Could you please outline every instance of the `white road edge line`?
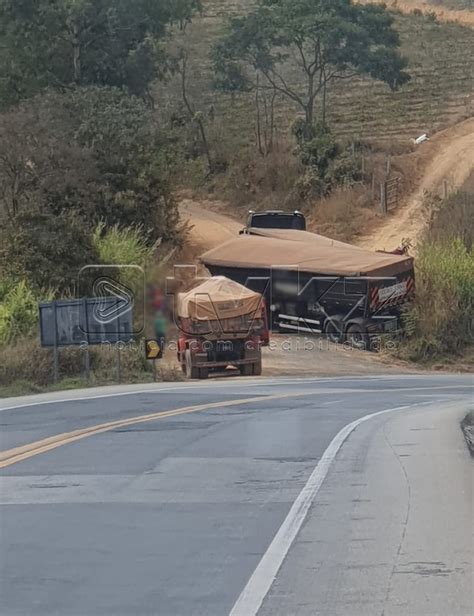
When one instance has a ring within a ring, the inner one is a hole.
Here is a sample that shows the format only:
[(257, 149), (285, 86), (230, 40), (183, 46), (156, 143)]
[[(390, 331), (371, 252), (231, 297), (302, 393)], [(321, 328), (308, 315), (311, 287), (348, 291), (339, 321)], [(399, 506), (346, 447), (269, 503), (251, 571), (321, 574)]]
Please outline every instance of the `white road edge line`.
[(237, 600), (228, 616), (256, 616), (277, 575), (282, 564), (307, 515), (310, 508), (327, 475), (328, 471), (338, 452), (350, 434), (361, 424), (371, 419), (381, 415), (425, 405), (432, 405), (433, 401), (398, 407), (376, 412), (362, 417), (347, 425), (336, 435), (327, 448), (298, 496), (294, 502), (288, 514)]

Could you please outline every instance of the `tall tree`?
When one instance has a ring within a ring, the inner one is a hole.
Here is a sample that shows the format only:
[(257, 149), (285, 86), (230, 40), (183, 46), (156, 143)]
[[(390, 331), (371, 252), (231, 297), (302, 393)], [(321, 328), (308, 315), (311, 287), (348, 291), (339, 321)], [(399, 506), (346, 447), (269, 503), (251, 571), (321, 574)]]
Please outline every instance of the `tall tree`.
[(183, 27), (191, 18), (194, 11), (200, 8), (200, 0), (0, 0), (0, 103), (8, 104), (35, 93), (46, 86), (65, 87), (72, 84), (91, 85), (127, 86), (132, 93), (145, 97), (149, 84), (165, 69), (165, 58), (160, 42), (170, 24), (177, 23)]
[[(256, 8), (245, 16), (232, 19), (227, 32), (214, 48), (212, 54), (217, 77), (216, 82), (218, 88), (229, 91), (249, 90), (255, 86), (255, 74), (263, 76), (269, 89), (276, 91), (294, 102), (304, 113), (307, 126), (313, 126), (316, 101), (321, 98), (323, 121), (326, 113), (326, 92), (334, 81), (364, 74), (387, 83), (394, 90), (409, 80), (409, 76), (404, 70), (408, 64), (399, 51), (399, 37), (393, 26), (393, 18), (384, 7), (376, 5), (357, 5), (348, 0), (257, 0)], [(301, 79), (289, 74), (287, 64), (290, 57), (297, 64)]]

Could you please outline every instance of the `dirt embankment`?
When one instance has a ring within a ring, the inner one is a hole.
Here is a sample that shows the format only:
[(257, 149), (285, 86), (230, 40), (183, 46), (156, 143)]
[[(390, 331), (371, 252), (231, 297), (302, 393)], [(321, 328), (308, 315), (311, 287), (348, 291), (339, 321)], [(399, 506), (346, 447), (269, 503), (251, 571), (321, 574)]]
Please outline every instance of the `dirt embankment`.
[[(395, 0), (387, 3), (389, 7), (400, 11), (407, 14), (411, 13), (416, 9), (425, 14), (434, 14), (440, 22), (456, 22), (469, 27), (474, 27), (474, 11), (469, 9), (461, 10), (452, 9), (444, 6), (440, 6), (419, 0)], [(380, 4), (382, 0), (355, 0), (361, 4)]]
[(385, 218), (368, 234), (360, 238), (357, 243), (363, 247), (371, 249), (385, 249), (392, 250), (405, 238), (410, 239), (414, 247), (426, 224), (425, 214), (423, 207), (423, 199), (426, 192), (441, 194), (446, 181), (449, 192), (453, 192), (463, 186), (474, 170), (474, 117), (435, 135), (430, 141), (420, 145), (417, 150), (412, 156), (413, 165), (419, 170), (419, 176), (416, 181), (416, 188), (406, 199), (404, 204), (392, 212)]

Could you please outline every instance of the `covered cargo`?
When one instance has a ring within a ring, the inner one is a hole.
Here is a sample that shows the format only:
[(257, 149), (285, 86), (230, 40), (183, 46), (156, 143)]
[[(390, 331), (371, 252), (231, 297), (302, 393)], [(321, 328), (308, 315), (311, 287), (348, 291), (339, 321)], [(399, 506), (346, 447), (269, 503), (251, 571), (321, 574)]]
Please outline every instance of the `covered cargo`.
[(258, 293), (238, 283), (223, 276), (215, 276), (205, 281), (198, 286), (185, 293), (178, 294), (177, 305), (177, 313), (179, 317), (184, 319), (214, 321), (231, 319), (248, 315), (254, 315), (258, 310), (263, 297)]
[(263, 230), (257, 235), (243, 235), (205, 253), (201, 258), (205, 266), (234, 267), (249, 269), (293, 269), (317, 275), (342, 276), (395, 276), (401, 272), (413, 269), (413, 259), (410, 257), (370, 251), (304, 231), (278, 230)]
[(414, 290), (414, 263), (411, 257), (371, 251), (304, 231), (264, 229), (252, 229), (250, 235), (242, 235), (202, 255), (201, 260), (213, 275), (223, 275), (264, 294), (270, 307), (273, 327), (288, 331), (332, 332), (335, 340), (342, 340), (347, 334), (354, 335), (357, 329), (360, 346), (367, 346), (371, 335), (381, 331), (390, 331), (399, 328), (400, 306), (412, 297)]
[(216, 276), (207, 280), (185, 293), (178, 294), (176, 307), (177, 321), (180, 332), (178, 343), (178, 360), (185, 374), (190, 378), (207, 378), (210, 370), (223, 370), (230, 366), (238, 368), (243, 375), (260, 375), (262, 370), (262, 346), (268, 344), (269, 336), (264, 300), (261, 294), (222, 276)]

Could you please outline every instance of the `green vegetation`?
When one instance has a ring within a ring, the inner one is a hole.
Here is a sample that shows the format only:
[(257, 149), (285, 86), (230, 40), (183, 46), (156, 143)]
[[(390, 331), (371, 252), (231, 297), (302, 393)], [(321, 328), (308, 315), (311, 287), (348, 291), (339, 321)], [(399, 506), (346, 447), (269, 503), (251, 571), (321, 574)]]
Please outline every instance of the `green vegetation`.
[(107, 230), (105, 223), (102, 222), (97, 225), (93, 235), (93, 242), (101, 263), (122, 265), (120, 264), (135, 264), (143, 268), (150, 263), (159, 244), (159, 241), (152, 245), (146, 244), (147, 234), (142, 227), (129, 227), (121, 229), (117, 224)]
[(150, 83), (169, 69), (161, 42), (170, 23), (186, 24), (200, 4), (198, 0), (157, 0), (153, 2), (146, 0), (85, 0), (61, 0), (54, 2), (47, 0), (0, 0), (0, 38), (2, 45), (0, 92), (0, 105), (12, 104), (37, 93), (46, 87), (65, 88), (74, 85), (126, 86), (130, 92), (142, 96), (147, 95)]
[(10, 343), (17, 338), (35, 334), (38, 322), (38, 299), (46, 301), (52, 297), (52, 292), (42, 292), (41, 295), (36, 295), (23, 279), (16, 283), (3, 278), (0, 288), (0, 345)]
[(414, 304), (405, 314), (405, 321), (407, 337), (401, 349), (402, 356), (418, 361), (431, 361), (446, 357), (459, 355), (473, 343), (472, 318), (474, 311), (474, 264), (472, 195), (460, 193), (447, 200), (446, 208), (440, 208), (439, 200), (434, 200), (434, 210), (430, 226), (423, 241), (419, 247), (416, 265), (417, 292)]

